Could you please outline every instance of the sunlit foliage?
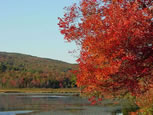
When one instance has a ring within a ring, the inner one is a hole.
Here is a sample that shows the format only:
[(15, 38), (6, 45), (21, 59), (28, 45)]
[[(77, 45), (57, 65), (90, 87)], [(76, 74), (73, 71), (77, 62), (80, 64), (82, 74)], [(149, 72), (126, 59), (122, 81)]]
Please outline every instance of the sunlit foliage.
[(144, 93), (152, 87), (153, 81), (153, 74), (152, 70), (153, 66), (153, 11), (152, 0), (80, 0), (79, 4), (73, 4), (72, 6), (65, 8), (66, 10), (64, 17), (60, 18), (58, 24), (60, 28), (61, 33), (64, 35), (64, 39), (70, 42), (75, 41), (78, 46), (80, 46), (80, 55), (78, 59), (79, 69), (76, 73), (77, 73), (77, 85), (83, 89), (82, 92), (91, 94), (92, 95), (96, 94), (96, 95), (108, 97), (122, 95), (129, 93), (134, 96), (138, 96)]

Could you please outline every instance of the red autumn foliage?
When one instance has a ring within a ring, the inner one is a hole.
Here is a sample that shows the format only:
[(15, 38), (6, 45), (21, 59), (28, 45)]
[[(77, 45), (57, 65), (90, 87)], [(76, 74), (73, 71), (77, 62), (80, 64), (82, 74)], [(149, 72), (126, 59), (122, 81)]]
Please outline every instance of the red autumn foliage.
[(68, 8), (63, 18), (59, 18), (59, 25), (61, 33), (64, 35), (64, 39), (69, 42), (74, 41), (80, 46), (80, 56), (78, 60), (79, 65), (79, 69), (77, 72), (77, 84), (79, 87), (83, 87), (83, 91), (90, 93), (98, 92), (98, 94), (106, 96), (107, 95), (117, 95), (129, 93), (133, 95), (139, 95), (145, 92), (152, 86), (153, 82), (153, 74), (152, 70), (153, 66), (153, 13), (152, 0), (88, 0), (81, 0), (79, 4), (75, 4)]
[(4, 78), (3, 77), (1, 82), (4, 84), (6, 83), (6, 79)]
[(17, 84), (15, 80), (10, 80), (10, 82), (11, 86), (16, 87)]

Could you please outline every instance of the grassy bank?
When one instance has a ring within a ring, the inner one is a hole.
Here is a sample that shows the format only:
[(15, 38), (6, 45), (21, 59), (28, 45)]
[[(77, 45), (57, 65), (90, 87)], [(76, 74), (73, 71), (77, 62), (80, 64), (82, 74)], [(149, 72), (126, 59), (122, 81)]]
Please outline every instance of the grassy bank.
[(11, 88), (13, 89), (0, 89), (0, 93), (80, 93), (80, 90), (77, 88), (60, 88), (56, 89), (46, 88), (15, 88), (17, 89)]

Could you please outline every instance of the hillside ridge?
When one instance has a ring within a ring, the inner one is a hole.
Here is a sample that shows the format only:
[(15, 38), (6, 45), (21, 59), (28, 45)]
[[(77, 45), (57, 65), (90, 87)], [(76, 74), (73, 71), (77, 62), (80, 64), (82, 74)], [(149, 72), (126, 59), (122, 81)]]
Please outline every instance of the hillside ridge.
[(43, 58), (35, 56), (33, 56), (25, 54), (16, 53), (0, 52), (0, 87), (6, 87), (29, 88), (33, 87), (40, 88), (38, 87), (45, 88), (49, 88), (68, 87), (72, 87), (72, 83), (74, 87), (75, 86), (74, 81), (75, 80), (74, 76), (70, 71), (74, 69), (77, 65), (76, 64), (72, 64), (65, 62), (57, 60), (47, 58)]

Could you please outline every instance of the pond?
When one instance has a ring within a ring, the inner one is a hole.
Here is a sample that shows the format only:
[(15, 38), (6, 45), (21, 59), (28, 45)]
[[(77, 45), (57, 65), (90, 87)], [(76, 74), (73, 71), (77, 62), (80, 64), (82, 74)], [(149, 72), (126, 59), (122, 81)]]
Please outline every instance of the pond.
[(1, 93), (0, 96), (0, 115), (122, 115), (122, 113), (115, 111), (118, 111), (122, 108), (119, 106), (110, 106), (111, 101), (103, 101), (103, 104), (97, 105), (91, 105), (89, 101), (88, 103), (88, 99), (79, 97), (80, 96), (74, 96), (71, 94), (36, 94), (12, 93)]

